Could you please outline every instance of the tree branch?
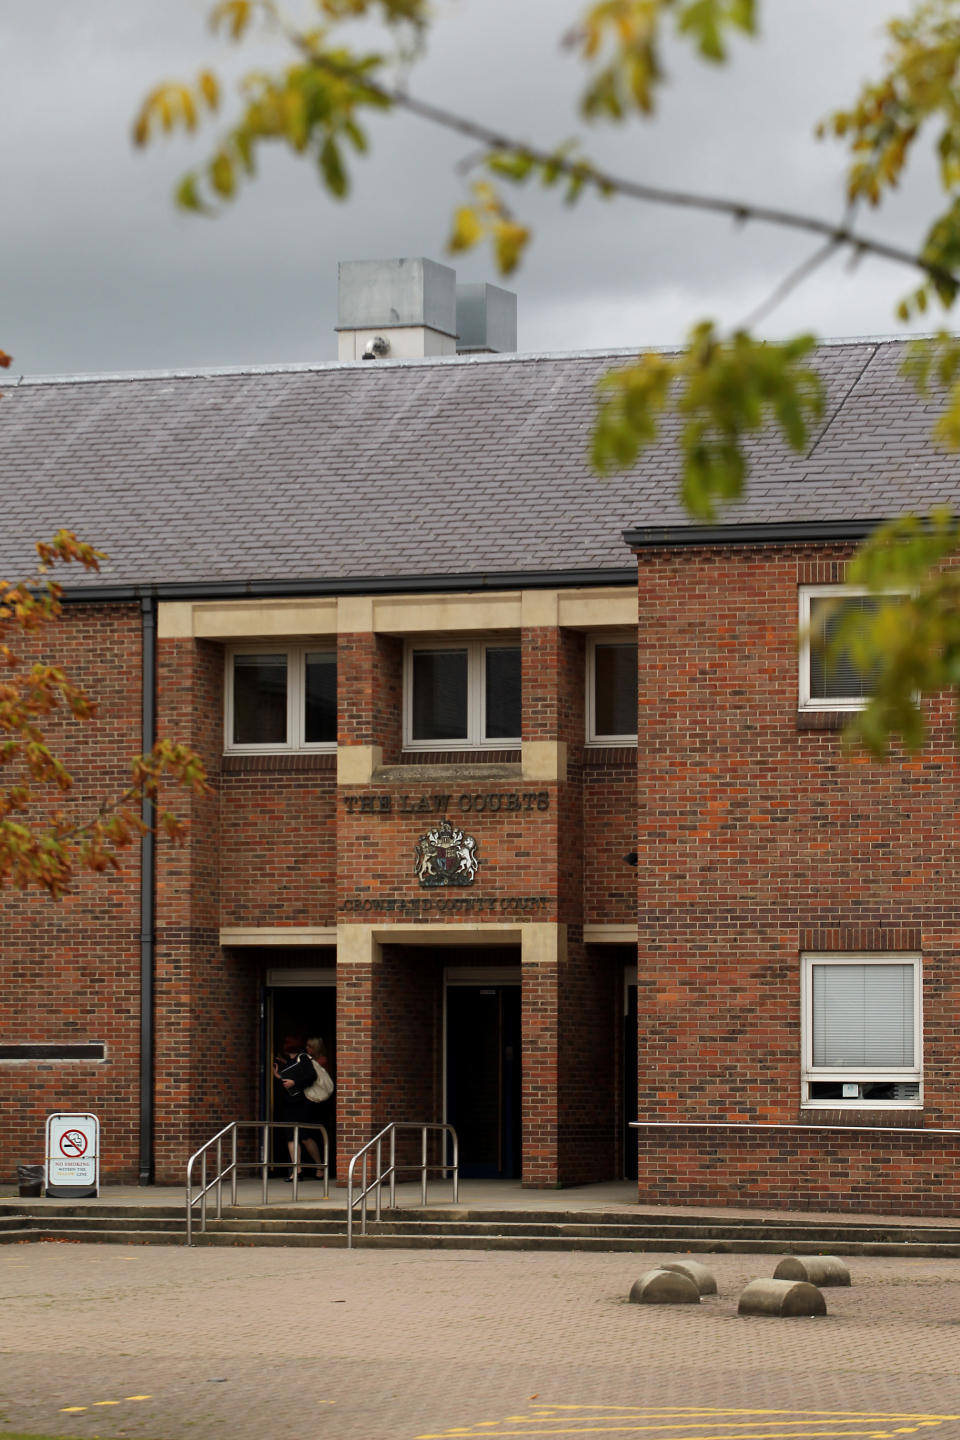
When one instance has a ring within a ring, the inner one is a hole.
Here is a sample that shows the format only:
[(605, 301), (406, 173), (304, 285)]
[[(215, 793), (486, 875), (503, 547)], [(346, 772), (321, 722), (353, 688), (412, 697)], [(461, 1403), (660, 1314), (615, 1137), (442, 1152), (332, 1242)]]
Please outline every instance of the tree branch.
[(758, 304), (744, 319), (738, 328), (748, 330), (752, 329), (764, 319), (829, 258), (839, 249), (839, 242), (834, 239), (828, 239), (777, 284), (767, 297)]
[(308, 37), (288, 28), (287, 36), (313, 66), (343, 80), (350, 80), (395, 107), (436, 126), (483, 144), (485, 151), (497, 151), (528, 157), (534, 164), (589, 185), (605, 194), (617, 194), (654, 205), (725, 215), (739, 223), (755, 222), (824, 236), (832, 249), (849, 247), (858, 254), (870, 254), (919, 271), (936, 281), (954, 288), (960, 281), (959, 276), (942, 266), (924, 260), (920, 254), (877, 238), (858, 233), (848, 223), (837, 224), (808, 215), (764, 205), (663, 187), (636, 181), (598, 168), (583, 160), (571, 159), (512, 138), (484, 124), (417, 97), (400, 88), (388, 86), (335, 61), (316, 49)]

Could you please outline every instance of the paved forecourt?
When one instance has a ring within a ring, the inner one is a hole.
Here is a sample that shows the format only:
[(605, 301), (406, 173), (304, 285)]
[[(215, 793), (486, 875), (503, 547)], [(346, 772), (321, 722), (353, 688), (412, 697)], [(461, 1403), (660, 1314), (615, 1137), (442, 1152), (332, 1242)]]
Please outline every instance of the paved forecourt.
[(660, 1440), (879, 1440), (936, 1430), (946, 1440), (960, 1440), (960, 1260), (849, 1259), (853, 1287), (826, 1290), (828, 1317), (789, 1320), (737, 1317), (736, 1301), (747, 1279), (773, 1273), (776, 1256), (701, 1255), (717, 1276), (721, 1294), (676, 1309), (626, 1304), (630, 1284), (665, 1256), (573, 1253), (164, 1248), (25, 1243), (0, 1250), (0, 1433), (174, 1439), (220, 1435), (252, 1440), (296, 1431), (327, 1434), (339, 1440), (451, 1440), (455, 1437), (609, 1435)]

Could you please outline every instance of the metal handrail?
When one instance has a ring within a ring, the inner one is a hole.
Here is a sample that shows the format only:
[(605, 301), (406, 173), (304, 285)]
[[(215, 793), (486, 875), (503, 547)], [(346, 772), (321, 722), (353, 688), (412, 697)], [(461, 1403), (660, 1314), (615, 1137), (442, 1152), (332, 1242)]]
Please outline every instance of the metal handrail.
[(960, 1129), (927, 1127), (855, 1125), (787, 1122), (710, 1121), (692, 1120), (660, 1121), (654, 1120), (628, 1122), (628, 1128), (721, 1129), (788, 1130), (808, 1133), (822, 1131), (857, 1133), (909, 1134), (926, 1136), (947, 1135), (960, 1135)]
[[(391, 1122), (361, 1148), (350, 1160), (347, 1179), (347, 1249), (353, 1246), (353, 1212), (356, 1205), (361, 1206), (361, 1235), (367, 1234), (367, 1196), (375, 1190), (376, 1222), (381, 1219), (381, 1193), (384, 1185), (389, 1184), (390, 1208), (396, 1208), (396, 1176), (401, 1171), (419, 1171), (421, 1178), (421, 1204), (426, 1207), (428, 1194), (428, 1171), (437, 1171), (452, 1179), (452, 1202), (458, 1203), (459, 1178), (458, 1138), (453, 1125), (436, 1122)], [(419, 1164), (396, 1165), (396, 1133), (400, 1130), (419, 1130), (421, 1134), (421, 1159)], [(427, 1156), (428, 1131), (441, 1131), (452, 1139), (452, 1163), (429, 1164)], [(376, 1156), (376, 1174), (367, 1182), (367, 1158), (374, 1152)], [(354, 1198), (354, 1178), (357, 1163), (361, 1161), (361, 1189)], [(382, 1153), (384, 1139), (389, 1136), (389, 1164), (384, 1171)]]
[[(317, 1124), (292, 1124), (288, 1122), (232, 1121), (196, 1151), (187, 1162), (186, 1181), (186, 1227), (185, 1242), (188, 1247), (193, 1243), (193, 1208), (198, 1204), (200, 1209), (200, 1233), (206, 1230), (208, 1193), (216, 1189), (216, 1220), (222, 1217), (222, 1190), (224, 1181), (229, 1177), (232, 1207), (238, 1204), (237, 1189), (239, 1172), (243, 1169), (261, 1170), (262, 1204), (268, 1205), (268, 1173), (270, 1168), (291, 1167), (293, 1184), (291, 1199), (297, 1202), (299, 1190), (298, 1161), (274, 1162), (269, 1157), (269, 1132), (278, 1129), (293, 1131), (294, 1155), (300, 1155), (300, 1131), (320, 1132), (322, 1144), (323, 1197), (329, 1197), (329, 1137), (325, 1126)], [(254, 1161), (237, 1160), (237, 1134), (242, 1129), (255, 1129), (261, 1131), (260, 1158)], [(216, 1174), (208, 1180), (208, 1153), (216, 1146)], [(200, 1165), (199, 1189), (194, 1196), (194, 1166), (199, 1159)], [(225, 1140), (229, 1135), (230, 1159), (224, 1166), (223, 1152)]]

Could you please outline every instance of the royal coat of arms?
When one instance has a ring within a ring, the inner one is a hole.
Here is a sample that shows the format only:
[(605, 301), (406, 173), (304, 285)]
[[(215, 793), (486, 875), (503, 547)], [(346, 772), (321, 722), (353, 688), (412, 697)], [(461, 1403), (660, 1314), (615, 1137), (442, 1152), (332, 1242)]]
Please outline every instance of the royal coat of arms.
[(443, 819), (438, 825), (420, 838), (415, 851), (415, 872), (422, 886), (430, 887), (471, 885), (475, 880), (480, 862), (476, 852), (476, 840)]

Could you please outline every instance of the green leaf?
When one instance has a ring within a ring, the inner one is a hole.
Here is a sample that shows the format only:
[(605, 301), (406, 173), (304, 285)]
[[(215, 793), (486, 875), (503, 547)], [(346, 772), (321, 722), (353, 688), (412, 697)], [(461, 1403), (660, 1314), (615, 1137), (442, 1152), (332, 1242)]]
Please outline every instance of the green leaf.
[(200, 199), (197, 188), (198, 178), (194, 172), (190, 172), (183, 177), (179, 183), (175, 193), (175, 199), (178, 206), (186, 210), (197, 212), (202, 212), (205, 208)]
[(336, 199), (343, 199), (347, 194), (349, 186), (348, 177), (343, 164), (341, 153), (336, 141), (332, 136), (328, 136), (321, 146), (318, 158), (321, 172), (327, 188)]

